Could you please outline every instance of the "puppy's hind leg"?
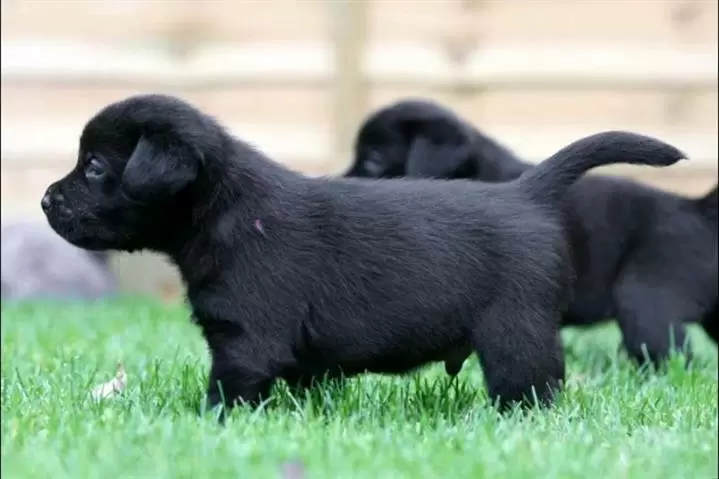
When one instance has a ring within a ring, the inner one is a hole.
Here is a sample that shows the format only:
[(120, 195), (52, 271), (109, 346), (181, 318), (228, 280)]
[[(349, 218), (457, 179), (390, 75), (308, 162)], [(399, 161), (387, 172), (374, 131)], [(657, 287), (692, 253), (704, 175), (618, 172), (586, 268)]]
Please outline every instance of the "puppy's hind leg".
[(521, 402), (525, 405), (533, 405), (535, 396), (540, 404), (548, 405), (553, 402), (555, 394), (561, 387), (565, 377), (565, 367), (558, 327), (560, 321), (559, 312), (542, 311), (531, 304), (524, 305), (515, 301), (502, 300), (496, 303), (480, 315), (473, 331), (472, 341), (482, 365), (490, 399), (499, 401), (500, 409), (505, 409), (515, 402)]

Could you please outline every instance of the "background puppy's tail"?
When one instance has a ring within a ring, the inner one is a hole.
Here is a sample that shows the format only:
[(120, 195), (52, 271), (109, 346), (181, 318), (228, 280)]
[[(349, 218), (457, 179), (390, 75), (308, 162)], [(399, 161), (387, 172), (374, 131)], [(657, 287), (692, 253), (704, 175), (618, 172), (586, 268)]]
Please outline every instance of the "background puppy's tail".
[(717, 222), (719, 204), (718, 191), (718, 185), (715, 185), (713, 189), (709, 191), (706, 195), (696, 200), (694, 200), (700, 211), (704, 216)]
[(680, 150), (657, 139), (634, 133), (619, 131), (608, 131), (586, 137), (569, 144), (531, 170), (524, 173), (518, 181), (535, 199), (553, 204), (560, 201), (569, 187), (587, 171), (596, 167), (613, 164), (624, 163), (659, 167), (671, 165), (686, 157)]

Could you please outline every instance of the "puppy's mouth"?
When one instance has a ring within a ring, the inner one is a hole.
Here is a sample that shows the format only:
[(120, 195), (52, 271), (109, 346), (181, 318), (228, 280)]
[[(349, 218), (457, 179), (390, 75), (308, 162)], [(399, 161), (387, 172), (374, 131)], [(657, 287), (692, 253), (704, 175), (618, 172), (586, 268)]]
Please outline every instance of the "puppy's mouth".
[(96, 226), (92, 226), (90, 221), (86, 221), (81, 218), (73, 217), (66, 214), (46, 214), (50, 226), (57, 234), (70, 243), (77, 247), (89, 250), (100, 251), (112, 249), (115, 243), (106, 232)]

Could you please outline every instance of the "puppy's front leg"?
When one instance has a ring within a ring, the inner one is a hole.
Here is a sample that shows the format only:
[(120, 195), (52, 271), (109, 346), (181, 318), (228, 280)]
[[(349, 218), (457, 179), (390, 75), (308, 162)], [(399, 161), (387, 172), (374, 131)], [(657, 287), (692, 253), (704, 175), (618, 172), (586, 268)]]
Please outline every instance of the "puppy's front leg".
[(253, 407), (257, 407), (261, 401), (267, 398), (276, 377), (265, 366), (269, 362), (264, 360), (257, 348), (243, 348), (241, 344), (226, 343), (221, 345), (209, 345), (212, 352), (212, 365), (210, 371), (206, 405), (207, 409), (213, 409), (219, 405), (223, 405), (223, 413), (240, 404), (248, 404)]

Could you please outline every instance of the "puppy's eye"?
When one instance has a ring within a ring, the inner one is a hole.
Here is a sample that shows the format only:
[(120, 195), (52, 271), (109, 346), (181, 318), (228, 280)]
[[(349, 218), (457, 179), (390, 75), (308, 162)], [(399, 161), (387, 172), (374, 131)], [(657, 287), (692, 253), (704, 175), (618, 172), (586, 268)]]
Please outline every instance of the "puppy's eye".
[(97, 179), (102, 177), (105, 175), (106, 171), (104, 164), (99, 160), (95, 157), (91, 157), (86, 164), (85, 169), (85, 174), (86, 178), (91, 179)]

